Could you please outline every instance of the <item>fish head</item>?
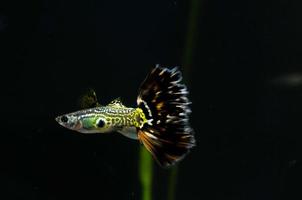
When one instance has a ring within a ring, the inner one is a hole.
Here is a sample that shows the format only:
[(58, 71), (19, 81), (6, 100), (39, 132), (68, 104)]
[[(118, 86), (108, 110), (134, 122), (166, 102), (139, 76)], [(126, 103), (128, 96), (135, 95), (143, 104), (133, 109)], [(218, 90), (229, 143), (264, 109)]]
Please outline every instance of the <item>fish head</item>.
[(81, 121), (78, 116), (73, 114), (72, 112), (71, 114), (67, 114), (61, 115), (55, 118), (56, 121), (62, 126), (68, 129), (78, 131), (82, 129), (83, 125), (82, 125)]
[(62, 126), (68, 129), (76, 131), (82, 133), (104, 133), (112, 131), (113, 129), (110, 125), (109, 119), (104, 115), (100, 114), (96, 114), (93, 109), (87, 109), (89, 110), (84, 110), (76, 112), (63, 115), (56, 117), (56, 121)]

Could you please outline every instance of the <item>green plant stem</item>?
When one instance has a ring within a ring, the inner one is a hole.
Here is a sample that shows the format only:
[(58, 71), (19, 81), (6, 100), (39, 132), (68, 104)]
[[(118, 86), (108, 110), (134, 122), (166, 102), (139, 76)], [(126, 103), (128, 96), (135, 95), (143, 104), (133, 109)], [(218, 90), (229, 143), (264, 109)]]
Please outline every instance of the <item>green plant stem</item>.
[(175, 198), (175, 192), (177, 181), (178, 170), (178, 166), (175, 166), (175, 167), (171, 169), (169, 176), (169, 181), (168, 179), (169, 184), (168, 187), (167, 200), (174, 200)]
[(152, 200), (152, 186), (153, 168), (153, 162), (152, 158), (150, 154), (145, 148), (146, 147), (141, 146), (140, 148), (139, 169), (139, 175), (142, 191), (142, 200)]

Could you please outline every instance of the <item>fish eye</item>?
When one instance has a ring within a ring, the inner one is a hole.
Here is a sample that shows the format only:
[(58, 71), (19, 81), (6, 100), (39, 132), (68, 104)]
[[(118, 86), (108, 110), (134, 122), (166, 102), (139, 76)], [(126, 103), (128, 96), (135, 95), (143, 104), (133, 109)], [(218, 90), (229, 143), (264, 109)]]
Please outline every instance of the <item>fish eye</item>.
[(97, 126), (100, 128), (104, 127), (105, 123), (104, 121), (100, 119), (99, 121), (98, 119)]
[(60, 120), (62, 120), (60, 121), (64, 123), (68, 122), (68, 117), (66, 116), (62, 116)]

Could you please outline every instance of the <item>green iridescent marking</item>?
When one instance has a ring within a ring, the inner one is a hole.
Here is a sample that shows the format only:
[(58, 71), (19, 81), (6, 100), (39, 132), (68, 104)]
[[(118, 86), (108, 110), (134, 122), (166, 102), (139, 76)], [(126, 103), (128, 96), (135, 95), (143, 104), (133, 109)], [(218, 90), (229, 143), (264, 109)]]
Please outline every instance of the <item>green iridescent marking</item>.
[(82, 119), (82, 124), (84, 128), (89, 129), (95, 128), (96, 120), (96, 118), (94, 117), (86, 117)]

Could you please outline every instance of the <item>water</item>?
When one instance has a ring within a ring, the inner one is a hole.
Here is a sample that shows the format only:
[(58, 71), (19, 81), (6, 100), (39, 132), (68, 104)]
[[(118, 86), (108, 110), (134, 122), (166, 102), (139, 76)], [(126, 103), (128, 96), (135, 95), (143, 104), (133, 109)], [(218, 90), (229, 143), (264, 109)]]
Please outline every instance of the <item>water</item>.
[[(147, 169), (146, 174), (152, 176), (152, 199), (187, 199), (191, 200), (208, 199), (218, 200), (251, 199), (300, 199), (301, 171), (301, 83), (290, 78), (301, 76), (301, 59), (299, 55), (301, 43), (299, 20), (301, 16), (297, 10), (300, 1), (267, 3), (260, 1), (204, 1), (199, 4), (193, 1), (194, 9), (188, 1), (115, 1), (111, 2), (91, 1), (44, 1), (1, 2), (0, 13), (2, 23), (0, 35), (2, 109), (0, 191), (0, 199), (142, 199), (144, 191), (140, 181), (139, 160), (140, 144), (117, 133), (104, 135), (82, 135), (62, 128), (53, 119), (58, 115), (77, 110), (77, 99), (86, 88), (94, 88), (102, 105), (120, 96), (126, 106), (135, 106), (137, 91), (145, 76), (156, 63), (166, 66), (180, 65), (190, 92), (192, 107), (191, 123), (196, 132), (197, 146), (179, 165), (176, 171), (162, 169), (153, 163), (153, 176)], [(174, 172), (174, 181), (170, 181)]]

